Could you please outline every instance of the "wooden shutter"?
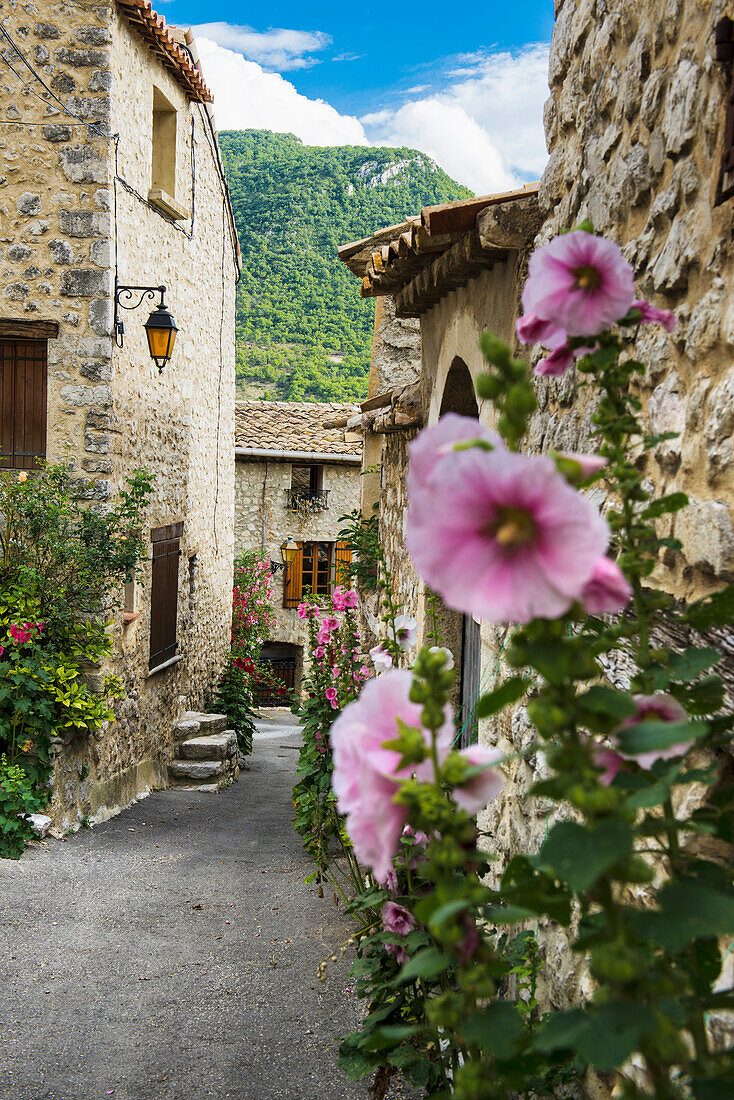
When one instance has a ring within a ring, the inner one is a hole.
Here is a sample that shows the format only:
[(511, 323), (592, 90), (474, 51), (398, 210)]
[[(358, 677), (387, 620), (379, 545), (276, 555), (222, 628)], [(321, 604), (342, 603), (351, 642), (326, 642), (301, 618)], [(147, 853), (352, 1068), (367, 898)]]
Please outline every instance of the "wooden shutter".
[[(722, 177), (716, 202), (720, 202), (734, 195), (734, 72), (729, 77), (729, 90), (726, 100), (725, 126), (722, 165)], [(715, 54), (716, 60), (729, 66), (734, 59), (734, 22), (725, 15), (715, 26)]]
[(284, 570), (283, 608), (296, 608), (301, 601), (303, 582), (303, 542), (298, 542), (298, 553), (294, 561)]
[(47, 345), (45, 340), (0, 340), (0, 467), (20, 469), (38, 469), (46, 453), (47, 404)]
[(153, 548), (151, 598), (150, 651), (149, 667), (153, 669), (169, 660), (177, 653), (177, 624), (180, 539), (159, 537), (160, 533), (167, 533), (171, 531), (170, 527), (152, 532)]
[(350, 582), (352, 555), (352, 550), (349, 542), (341, 541), (337, 541), (336, 545), (335, 562), (335, 584), (348, 586)]

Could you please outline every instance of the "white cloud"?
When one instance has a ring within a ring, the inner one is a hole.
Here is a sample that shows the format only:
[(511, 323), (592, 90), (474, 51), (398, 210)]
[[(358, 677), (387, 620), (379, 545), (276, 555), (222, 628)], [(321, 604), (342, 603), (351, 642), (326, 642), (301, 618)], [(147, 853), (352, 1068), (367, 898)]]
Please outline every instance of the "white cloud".
[(331, 37), (323, 32), (273, 28), (263, 32), (259, 32), (248, 26), (235, 25), (224, 22), (211, 22), (192, 27), (195, 36), (205, 38), (221, 46), (237, 52), (269, 69), (282, 71), (306, 68), (318, 63), (319, 59), (306, 56), (323, 50), (331, 43)]
[(266, 129), (282, 133), (293, 133), (308, 145), (369, 145), (363, 126), (357, 118), (341, 114), (324, 100), (313, 100), (301, 94), (279, 74), (267, 72), (257, 63), (204, 37), (197, 37), (196, 43), (202, 66), (204, 78), (214, 94), (214, 109), (218, 129)]
[(547, 160), (542, 121), (542, 108), (547, 95), (548, 45), (539, 43), (526, 46), (519, 51), (466, 55), (454, 61), (460, 66), (449, 72), (444, 88), (426, 97), (411, 99), (391, 112), (381, 111), (361, 119), (372, 142), (417, 147), (432, 156), (449, 175), (480, 193), (510, 189), (532, 176), (539, 177)]

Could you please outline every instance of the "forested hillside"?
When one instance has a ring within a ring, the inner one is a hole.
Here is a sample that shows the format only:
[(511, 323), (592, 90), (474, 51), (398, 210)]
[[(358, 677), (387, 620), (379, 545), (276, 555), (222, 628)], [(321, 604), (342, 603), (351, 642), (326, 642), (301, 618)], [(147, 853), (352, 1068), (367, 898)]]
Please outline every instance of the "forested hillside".
[(450, 179), (425, 155), (410, 149), (359, 147), (309, 147), (293, 136), (252, 130), (219, 133), (243, 256), (243, 270), (237, 298), (237, 374), (239, 395), (284, 400), (339, 400), (361, 398), (366, 392), (375, 303), (360, 299), (358, 282), (337, 259), (337, 247), (420, 211), (423, 206), (469, 196), (470, 192)]

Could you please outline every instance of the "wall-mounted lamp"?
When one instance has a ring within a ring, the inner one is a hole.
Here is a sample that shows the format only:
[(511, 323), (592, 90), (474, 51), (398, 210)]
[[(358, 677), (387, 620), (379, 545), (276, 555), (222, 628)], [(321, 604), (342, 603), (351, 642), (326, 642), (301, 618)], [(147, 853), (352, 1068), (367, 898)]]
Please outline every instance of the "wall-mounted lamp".
[(299, 552), (298, 544), (293, 539), (289, 534), (281, 546), (282, 562), (276, 562), (271, 559), (270, 565), (271, 573), (274, 574), (280, 570), (284, 570), (284, 576), (287, 576), (288, 567), (294, 562)]
[(151, 357), (155, 360), (160, 374), (171, 357), (178, 328), (170, 311), (165, 304), (164, 296), (167, 288), (163, 285), (156, 287), (115, 284), (115, 303), (114, 332), (116, 345), (122, 348), (125, 329), (124, 323), (119, 314), (119, 309), (133, 310), (137, 308), (147, 299), (154, 303), (156, 295), (160, 294), (160, 303), (150, 314), (144, 325)]

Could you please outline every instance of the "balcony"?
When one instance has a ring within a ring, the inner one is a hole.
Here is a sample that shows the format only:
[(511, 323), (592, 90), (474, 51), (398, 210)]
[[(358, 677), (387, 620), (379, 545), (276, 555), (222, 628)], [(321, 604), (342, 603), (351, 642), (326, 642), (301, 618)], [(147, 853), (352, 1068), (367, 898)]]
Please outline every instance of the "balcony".
[(328, 500), (329, 490), (304, 489), (300, 488), (285, 489), (286, 499), (286, 508), (291, 511), (298, 512), (302, 514), (316, 514), (328, 508)]

